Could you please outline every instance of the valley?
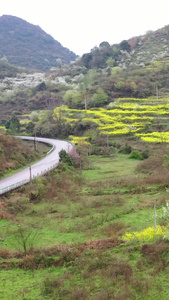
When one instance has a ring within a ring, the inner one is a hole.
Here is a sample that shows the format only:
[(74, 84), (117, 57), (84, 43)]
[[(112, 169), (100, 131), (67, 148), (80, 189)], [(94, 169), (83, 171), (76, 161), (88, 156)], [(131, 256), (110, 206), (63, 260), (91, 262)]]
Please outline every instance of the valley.
[[(38, 62), (28, 64), (27, 55), (20, 66), (15, 52), (15, 64), (11, 57), (0, 57), (0, 187), (4, 178), (43, 158), (50, 148), (39, 143), (37, 149), (33, 143), (14, 139), (13, 136), (27, 136), (38, 139), (58, 139), (62, 141), (57, 153), (53, 152), (51, 159), (57, 161), (57, 167), (26, 184), (0, 196), (0, 291), (1, 299), (24, 300), (72, 300), (121, 300), (125, 299), (158, 300), (168, 300), (169, 288), (168, 280), (169, 270), (168, 256), (169, 248), (169, 205), (168, 201), (169, 185), (169, 80), (168, 39), (169, 27), (167, 26), (155, 32), (149, 32), (143, 36), (135, 37), (116, 45), (111, 45), (105, 41), (79, 58), (65, 48), (61, 55), (70, 54), (68, 58), (63, 58), (63, 64), (59, 59), (47, 67), (47, 61), (38, 57)], [(27, 36), (29, 29), (33, 30), (32, 36), (36, 37), (40, 29), (23, 22)], [(53, 40), (40, 31), (50, 51), (46, 55), (51, 55)], [(16, 29), (21, 20), (10, 18), (10, 25), (15, 22)], [(74, 58), (74, 62), (70, 63), (70, 56)], [(62, 149), (68, 143), (72, 146)], [(18, 31), (14, 29), (13, 38)]]

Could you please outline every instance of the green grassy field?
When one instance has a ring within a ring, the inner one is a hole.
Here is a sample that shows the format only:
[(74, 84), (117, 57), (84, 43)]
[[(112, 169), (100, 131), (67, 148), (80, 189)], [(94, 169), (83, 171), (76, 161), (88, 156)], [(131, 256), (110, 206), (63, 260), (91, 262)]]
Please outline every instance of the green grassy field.
[(168, 190), (156, 176), (153, 172), (140, 172), (138, 166), (139, 160), (128, 159), (128, 155), (117, 154), (111, 157), (91, 156), (91, 169), (83, 171), (82, 175), (78, 174), (72, 170), (61, 171), (57, 170), (36, 181), (30, 191), (30, 186), (26, 186), (1, 198), (1, 214), (0, 253), (0, 263), (1, 267), (0, 276), (0, 289), (1, 299), (25, 299), (29, 300), (56, 299), (119, 299), (168, 299), (169, 291), (168, 277), (169, 273), (168, 262), (168, 253), (169, 248), (168, 239), (154, 238), (148, 242), (143, 240), (124, 241), (123, 237), (126, 232), (141, 231), (149, 226), (154, 227), (154, 202), (157, 198), (157, 225), (167, 225), (167, 221), (162, 218), (162, 207), (168, 199)]

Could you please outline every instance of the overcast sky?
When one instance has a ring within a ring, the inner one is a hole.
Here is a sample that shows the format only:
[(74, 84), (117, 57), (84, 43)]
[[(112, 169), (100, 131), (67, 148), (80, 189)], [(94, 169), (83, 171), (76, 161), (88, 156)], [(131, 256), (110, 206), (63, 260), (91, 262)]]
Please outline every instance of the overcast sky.
[(168, 0), (162, 0), (158, 1), (152, 0), (45, 0), (0, 0), (0, 16), (6, 14), (19, 17), (35, 25), (39, 25), (44, 31), (51, 35), (64, 46), (68, 48), (79, 55), (89, 52), (93, 47), (97, 46), (103, 41), (107, 41), (111, 44), (120, 43), (122, 40), (145, 34), (148, 30), (156, 30), (169, 24), (169, 4)]

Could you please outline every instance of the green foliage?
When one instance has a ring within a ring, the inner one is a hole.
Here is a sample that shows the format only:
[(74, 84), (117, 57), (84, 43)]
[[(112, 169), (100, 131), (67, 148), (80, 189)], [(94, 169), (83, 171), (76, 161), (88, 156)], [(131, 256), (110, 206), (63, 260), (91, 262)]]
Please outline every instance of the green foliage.
[(127, 42), (129, 41), (124, 40), (120, 43), (120, 47), (124, 52), (124, 50), (128, 52), (130, 52), (131, 51), (131, 47), (129, 43)]
[(59, 159), (60, 157), (59, 161), (65, 163), (69, 166), (72, 166), (73, 164), (71, 157), (66, 151), (62, 149), (59, 153)]
[[(167, 299), (168, 293), (168, 285), (166, 285), (169, 246), (166, 228), (163, 226), (164, 218), (161, 226), (157, 223), (157, 234), (154, 234), (154, 212), (152, 204), (158, 193), (157, 212), (157, 222), (161, 222), (161, 206), (168, 197), (166, 190), (161, 188), (160, 193), (156, 175), (156, 183), (153, 187), (148, 181), (149, 176), (139, 174), (135, 175), (134, 170), (138, 163), (136, 160), (128, 160), (126, 155), (118, 154), (112, 157), (91, 156), (91, 168), (79, 175), (77, 170), (71, 173), (57, 169), (43, 177), (45, 188), (42, 201), (37, 203), (23, 198), (22, 193), (30, 193), (30, 187), (26, 186), (18, 191), (8, 195), (1, 203), (1, 212), (5, 210), (12, 219), (1, 219), (0, 248), (1, 266), (0, 275), (2, 279), (0, 283), (1, 295), (2, 300), (11, 299), (99, 299), (104, 294), (104, 299), (135, 299), (140, 298), (144, 299), (155, 298), (160, 294), (161, 299)], [(19, 233), (15, 219), (21, 225), (22, 229)]]
[(15, 237), (16, 248), (24, 253), (24, 255), (28, 255), (27, 254), (34, 245), (35, 244), (35, 240), (37, 237), (38, 232), (33, 229), (24, 226), (18, 225), (18, 228), (14, 235)]
[(27, 133), (33, 135), (34, 134), (35, 124), (35, 122), (34, 124), (31, 120), (29, 123), (27, 123), (25, 127), (26, 127), (26, 129)]
[(19, 132), (20, 128), (20, 122), (18, 118), (14, 115), (10, 120), (6, 121), (5, 126), (9, 133), (11, 134), (15, 134)]
[(87, 69), (102, 68), (106, 67), (107, 61), (110, 58), (112, 58), (115, 62), (118, 57), (120, 53), (120, 51), (116, 48), (114, 46), (110, 46), (108, 42), (102, 42), (101, 44), (100, 42), (99, 48), (95, 47), (96, 48), (92, 49), (90, 53), (84, 54), (83, 55), (80, 61), (80, 63), (81, 65), (86, 67)]
[(72, 90), (67, 90), (64, 96), (63, 95), (63, 99), (67, 102), (65, 103), (71, 108), (78, 108), (82, 107), (82, 100), (83, 98), (81, 92), (79, 92)]
[(37, 87), (36, 85), (36, 91), (41, 91), (46, 90), (46, 86), (45, 82), (41, 82), (40, 85), (39, 83)]
[[(16, 77), (17, 75), (18, 74), (24, 72), (22, 71), (24, 70), (20, 68), (15, 66), (8, 63), (7, 58), (5, 61), (2, 57), (0, 60), (0, 78), (2, 79), (6, 77)], [(27, 72), (25, 69), (24, 71)]]
[(143, 160), (143, 157), (141, 153), (137, 150), (134, 150), (130, 153), (129, 157), (130, 159)]
[(97, 107), (98, 107), (102, 106), (108, 102), (108, 96), (102, 88), (99, 88), (95, 94), (93, 95), (92, 100), (92, 106)]
[(105, 47), (110, 47), (110, 44), (106, 41), (104, 41), (100, 43), (99, 46), (100, 48)]
[(119, 76), (122, 72), (122, 68), (118, 66), (116, 66), (112, 68), (112, 75), (115, 76)]
[(109, 57), (106, 62), (107, 66), (112, 68), (112, 66), (113, 68), (115, 64), (115, 60), (111, 57)]

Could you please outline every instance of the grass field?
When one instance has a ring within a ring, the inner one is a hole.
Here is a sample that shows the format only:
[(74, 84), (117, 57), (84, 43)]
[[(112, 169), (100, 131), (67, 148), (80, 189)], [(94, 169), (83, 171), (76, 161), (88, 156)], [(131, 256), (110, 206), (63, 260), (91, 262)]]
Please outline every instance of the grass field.
[(0, 291), (1, 299), (37, 300), (48, 299), (90, 299), (95, 300), (113, 299), (118, 300), (125, 299), (168, 299), (169, 291), (168, 276), (169, 246), (167, 238), (156, 236), (148, 241), (135, 239), (129, 242), (125, 241), (123, 237), (125, 233), (140, 232), (149, 227), (154, 227), (154, 204), (156, 199), (157, 225), (167, 225), (167, 220), (162, 217), (162, 208), (168, 199), (167, 185), (160, 181), (164, 170), (158, 171), (159, 176), (150, 168), (143, 171), (139, 160), (129, 159), (128, 155), (115, 153), (112, 157), (91, 156), (90, 161), (91, 168), (83, 171), (82, 176), (70, 168), (63, 171), (58, 169), (35, 182), (32, 187), (26, 186), (3, 197), (0, 202), (1, 214), (0, 253)]

